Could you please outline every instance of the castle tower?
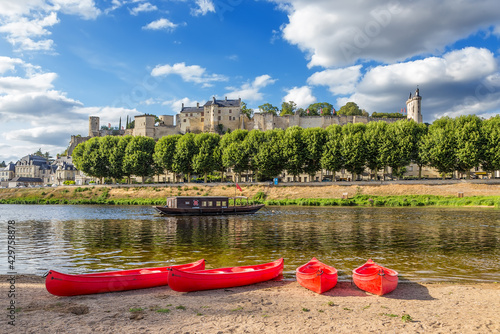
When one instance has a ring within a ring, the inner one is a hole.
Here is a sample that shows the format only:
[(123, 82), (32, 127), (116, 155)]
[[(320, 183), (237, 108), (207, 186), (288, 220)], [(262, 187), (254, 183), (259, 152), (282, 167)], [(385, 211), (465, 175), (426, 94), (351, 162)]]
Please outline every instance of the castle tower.
[(139, 115), (134, 117), (135, 122), (135, 126), (133, 134), (135, 136), (144, 136), (154, 138), (155, 126), (155, 116), (153, 115), (149, 115), (145, 114), (143, 115)]
[(417, 87), (415, 94), (416, 95), (412, 97), (411, 92), (409, 98), (406, 102), (407, 110), (407, 119), (412, 119), (417, 123), (422, 123), (421, 104), (422, 97), (419, 94), (419, 90)]
[(89, 137), (99, 137), (100, 120), (99, 117), (91, 116), (89, 118)]

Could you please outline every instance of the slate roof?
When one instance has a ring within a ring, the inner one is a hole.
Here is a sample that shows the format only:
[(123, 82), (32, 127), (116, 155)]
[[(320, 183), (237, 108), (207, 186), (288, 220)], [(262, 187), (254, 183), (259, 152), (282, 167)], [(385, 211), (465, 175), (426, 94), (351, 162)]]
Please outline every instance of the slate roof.
[(219, 106), (220, 107), (239, 107), (241, 103), (241, 101), (240, 99), (234, 100), (228, 100), (227, 98), (224, 100), (216, 100), (215, 97), (211, 100), (206, 102), (204, 106), (209, 106), (215, 104)]
[(40, 178), (22, 177), (17, 176), (8, 182), (17, 182), (34, 183), (43, 183), (43, 180)]

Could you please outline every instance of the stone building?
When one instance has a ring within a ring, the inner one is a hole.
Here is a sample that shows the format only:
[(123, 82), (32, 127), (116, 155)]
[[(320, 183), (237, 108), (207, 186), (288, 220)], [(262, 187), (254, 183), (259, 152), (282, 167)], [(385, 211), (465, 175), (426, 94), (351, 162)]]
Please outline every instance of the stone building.
[(34, 155), (27, 155), (16, 162), (15, 171), (15, 177), (37, 178), (42, 181), (36, 183), (49, 183), (52, 170), (52, 168), (49, 162), (46, 158), (40, 156)]

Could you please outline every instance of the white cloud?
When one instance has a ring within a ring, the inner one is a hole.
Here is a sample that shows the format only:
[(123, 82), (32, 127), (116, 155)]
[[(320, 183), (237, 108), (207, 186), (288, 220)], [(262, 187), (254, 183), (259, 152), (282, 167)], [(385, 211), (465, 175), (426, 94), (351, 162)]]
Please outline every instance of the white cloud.
[(307, 83), (311, 85), (321, 85), (328, 86), (331, 93), (337, 95), (343, 95), (353, 93), (356, 85), (361, 76), (361, 65), (358, 65), (339, 69), (330, 69), (315, 73), (308, 78)]
[(317, 101), (316, 97), (313, 96), (312, 89), (308, 86), (304, 86), (300, 87), (295, 87), (286, 91), (289, 93), (281, 100), (284, 102), (288, 102), (292, 101), (296, 103), (298, 108), (304, 108)]
[(130, 14), (136, 16), (140, 13), (145, 12), (149, 12), (158, 10), (158, 8), (154, 5), (148, 2), (144, 3), (141, 3), (135, 7), (131, 9), (129, 9)]
[(376, 67), (369, 69), (359, 82), (354, 93), (347, 97), (338, 98), (337, 103), (339, 107), (350, 101), (355, 102), (370, 113), (375, 112), (395, 112), (405, 107), (407, 96), (419, 85), (422, 97), (422, 110), (424, 121), (429, 122), (444, 115), (456, 116), (473, 113), (486, 116), (499, 111), (500, 107), (500, 75), (497, 61), (489, 50), (469, 47), (461, 50), (456, 50), (445, 54), (441, 57), (430, 57), (419, 60)]
[(162, 18), (157, 20), (150, 23), (143, 27), (143, 29), (148, 30), (163, 30), (172, 31), (176, 29), (179, 25), (174, 23), (169, 20), (165, 18)]
[(191, 10), (191, 14), (195, 16), (204, 15), (205, 15), (209, 12), (211, 12), (215, 13), (215, 8), (213, 2), (210, 0), (195, 0), (197, 7), (198, 8), (194, 8)]
[(81, 17), (84, 19), (95, 19), (101, 12), (96, 6), (94, 0), (51, 0), (50, 2), (53, 4), (55, 9), (59, 10), (63, 13), (71, 15), (76, 15)]
[(253, 82), (249, 83), (244, 83), (240, 88), (232, 87), (227, 87), (227, 89), (231, 91), (226, 94), (228, 98), (234, 99), (241, 98), (242, 100), (254, 102), (263, 100), (263, 94), (260, 90), (264, 88), (269, 85), (273, 84), (277, 80), (272, 78), (272, 77), (266, 74), (256, 77)]
[(467, 37), (481, 29), (486, 30), (493, 26), (498, 33), (500, 10), (497, 0), (484, 0), (480, 2), (472, 0), (461, 1), (459, 6), (454, 0), (435, 1), (431, 0), (382, 2), (366, 0), (340, 1), (314, 0), (268, 0), (283, 6), (288, 13), (289, 22), (282, 27), (283, 38), (307, 53), (310, 67), (314, 66), (331, 67), (352, 65), (359, 61), (374, 60), (386, 63), (401, 61), (414, 56), (441, 53), (446, 47), (454, 42)]
[(201, 102), (194, 100), (188, 99), (190, 98), (184, 97), (186, 98), (175, 100), (171, 100), (163, 102), (162, 104), (165, 105), (169, 106), (173, 112), (178, 113), (181, 111), (183, 104), (184, 106), (185, 107), (195, 107), (199, 102), (200, 106), (203, 106), (205, 102)]
[(53, 41), (49, 39), (42, 39), (36, 42), (33, 38), (44, 38), (42, 37), (52, 34), (45, 28), (50, 27), (60, 22), (55, 12), (52, 12), (43, 18), (30, 20), (24, 17), (12, 22), (0, 26), (0, 33), (7, 33), (7, 40), (18, 50), (24, 50), (33, 51), (40, 50), (47, 51), (52, 49), (53, 45)]
[(224, 76), (216, 74), (207, 74), (205, 69), (198, 65), (191, 65), (187, 66), (184, 62), (180, 63), (177, 63), (173, 65), (158, 65), (152, 70), (151, 75), (154, 76), (167, 76), (173, 74), (179, 75), (186, 82), (192, 82), (203, 85), (203, 87), (210, 87), (212, 82), (228, 81), (226, 80), (228, 79)]

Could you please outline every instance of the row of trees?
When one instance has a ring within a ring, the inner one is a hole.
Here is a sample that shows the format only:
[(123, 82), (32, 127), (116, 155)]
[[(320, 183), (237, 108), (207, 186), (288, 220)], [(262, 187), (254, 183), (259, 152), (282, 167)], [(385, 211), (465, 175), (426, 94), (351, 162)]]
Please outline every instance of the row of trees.
[(228, 167), (239, 175), (250, 170), (260, 181), (281, 175), (284, 170), (295, 177), (304, 172), (312, 176), (322, 170), (336, 172), (344, 169), (355, 175), (362, 173), (367, 167), (373, 173), (391, 166), (393, 175), (400, 177), (404, 174), (406, 166), (413, 162), (421, 168), (427, 165), (435, 168), (444, 175), (456, 171), (468, 173), (470, 169), (481, 166), (486, 171), (500, 170), (500, 115), (486, 121), (474, 116), (463, 116), (455, 119), (441, 118), (429, 126), (408, 120), (403, 120), (389, 124), (383, 121), (364, 124), (331, 125), (327, 129), (291, 127), (285, 130), (253, 131), (238, 130), (222, 135), (207, 133), (164, 136), (157, 141), (149, 137), (133, 136), (115, 137), (109, 136), (91, 139), (77, 146), (73, 153), (73, 160), (77, 168), (92, 176), (102, 178), (109, 177), (117, 179), (134, 175), (145, 177), (165, 172), (186, 175), (190, 181), (192, 173), (205, 176), (220, 170), (221, 176)]

